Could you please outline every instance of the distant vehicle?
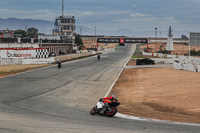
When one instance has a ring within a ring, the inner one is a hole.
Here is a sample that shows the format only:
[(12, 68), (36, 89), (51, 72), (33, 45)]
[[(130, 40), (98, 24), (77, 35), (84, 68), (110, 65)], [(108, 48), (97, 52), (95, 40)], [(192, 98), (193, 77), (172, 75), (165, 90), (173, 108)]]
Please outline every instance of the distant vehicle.
[(97, 57), (98, 60), (100, 60), (100, 54), (98, 54)]
[(61, 62), (58, 62), (58, 68), (61, 68)]
[(55, 57), (57, 55), (53, 52), (52, 52), (48, 55), (51, 57)]

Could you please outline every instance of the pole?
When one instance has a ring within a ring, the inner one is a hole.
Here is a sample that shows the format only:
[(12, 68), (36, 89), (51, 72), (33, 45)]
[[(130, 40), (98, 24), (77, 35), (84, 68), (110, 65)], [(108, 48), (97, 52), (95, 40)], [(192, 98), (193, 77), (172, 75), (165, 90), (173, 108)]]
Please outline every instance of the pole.
[(148, 38), (147, 41), (147, 48), (146, 52), (148, 52)]
[(64, 17), (64, 0), (62, 0), (62, 17)]
[(189, 57), (190, 55), (190, 37), (189, 39)]
[(155, 52), (156, 54), (156, 49), (157, 37), (157, 28), (155, 28)]
[(96, 26), (94, 27), (95, 29), (95, 41), (97, 49), (97, 54), (98, 52), (98, 45), (96, 35)]

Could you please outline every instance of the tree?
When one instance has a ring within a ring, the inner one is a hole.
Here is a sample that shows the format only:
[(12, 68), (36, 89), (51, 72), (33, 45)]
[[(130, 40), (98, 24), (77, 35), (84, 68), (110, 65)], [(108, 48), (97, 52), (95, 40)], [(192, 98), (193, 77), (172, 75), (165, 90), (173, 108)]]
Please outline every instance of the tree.
[(78, 34), (76, 34), (75, 37), (75, 43), (80, 46), (83, 46), (83, 43), (80, 35)]
[(33, 27), (29, 28), (28, 29), (26, 32), (28, 36), (32, 35), (36, 35), (38, 33), (38, 29), (37, 29)]
[(186, 35), (182, 34), (181, 39), (188, 39), (188, 37)]
[(26, 32), (23, 30), (19, 30), (21, 29), (14, 31), (14, 34), (19, 34), (23, 37), (27, 36), (26, 35)]

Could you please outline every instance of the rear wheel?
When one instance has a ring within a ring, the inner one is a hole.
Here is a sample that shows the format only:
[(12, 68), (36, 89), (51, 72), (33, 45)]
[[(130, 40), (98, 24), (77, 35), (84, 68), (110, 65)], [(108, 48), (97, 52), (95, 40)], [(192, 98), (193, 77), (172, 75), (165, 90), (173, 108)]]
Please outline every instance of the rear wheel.
[(96, 106), (94, 106), (90, 111), (91, 116), (92, 115), (95, 115), (97, 110)]
[(107, 111), (106, 114), (108, 117), (113, 117), (117, 112), (117, 108), (115, 107), (111, 107), (111, 110)]

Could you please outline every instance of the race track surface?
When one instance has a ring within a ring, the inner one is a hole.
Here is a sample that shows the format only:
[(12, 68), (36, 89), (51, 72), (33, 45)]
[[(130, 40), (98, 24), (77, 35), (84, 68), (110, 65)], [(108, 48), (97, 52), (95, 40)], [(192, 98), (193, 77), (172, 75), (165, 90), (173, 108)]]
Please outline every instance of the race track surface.
[(110, 118), (98, 115), (91, 116), (88, 111), (94, 106), (99, 98), (105, 95), (115, 80), (119, 73), (133, 53), (136, 45), (128, 44), (124, 47), (121, 47), (119, 50), (104, 54), (101, 55), (101, 59), (99, 62), (96, 57), (92, 57), (63, 64), (61, 69), (59, 69), (55, 66), (31, 71), (24, 73), (3, 78), (0, 79), (0, 133), (7, 133), (64, 133), (108, 133), (112, 132), (121, 133), (196, 133), (200, 131), (200, 126), (177, 125), (147, 121), (130, 120), (116, 117)]

